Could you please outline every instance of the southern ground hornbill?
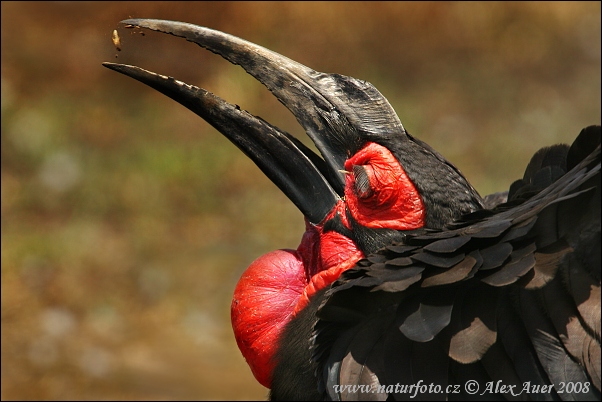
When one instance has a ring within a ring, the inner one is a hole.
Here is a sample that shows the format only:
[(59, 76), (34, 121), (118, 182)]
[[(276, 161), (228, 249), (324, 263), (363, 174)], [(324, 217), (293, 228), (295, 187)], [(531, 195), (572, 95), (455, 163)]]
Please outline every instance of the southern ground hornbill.
[(287, 133), (200, 88), (132, 66), (109, 63), (103, 65), (149, 85), (201, 116), (249, 156), (304, 214), (307, 227), (297, 250), (279, 250), (257, 258), (240, 278), (232, 303), (232, 322), (237, 342), (258, 381), (270, 388), (272, 399), (544, 399), (600, 399), (600, 126), (585, 127), (572, 145), (557, 145), (537, 151), (522, 177), (505, 193), (482, 198), (457, 169), (432, 148), (407, 133), (388, 101), (369, 83), (346, 76), (317, 72), (267, 49), (219, 31), (180, 22), (140, 19), (121, 21), (128, 27), (146, 28), (183, 37), (239, 65), (267, 87), (291, 111), (320, 151), (321, 157)]

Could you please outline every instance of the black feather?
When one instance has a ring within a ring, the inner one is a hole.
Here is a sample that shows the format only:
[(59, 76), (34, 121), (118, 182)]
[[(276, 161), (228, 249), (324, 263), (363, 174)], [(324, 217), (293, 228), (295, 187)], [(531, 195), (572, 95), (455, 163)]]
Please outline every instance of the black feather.
[(436, 253), (450, 253), (455, 252), (471, 240), (471, 236), (459, 236), (451, 238), (439, 240), (429, 244), (423, 248), (424, 250)]
[(483, 259), (483, 263), (480, 270), (488, 270), (500, 267), (510, 256), (513, 250), (513, 248), (511, 244), (507, 242), (503, 242), (478, 250)]
[(467, 364), (479, 361), (492, 345), (496, 342), (497, 336), (496, 320), (497, 300), (499, 290), (490, 288), (481, 284), (477, 284), (458, 297), (455, 302), (451, 322), (446, 331), (450, 338), (449, 357), (460, 363)]
[(467, 256), (460, 262), (453, 267), (440, 273), (426, 277), (421, 284), (422, 287), (439, 286), (458, 282), (468, 277), (472, 270), (477, 265), (477, 261), (473, 256)]
[(441, 292), (429, 291), (423, 295), (407, 300), (399, 306), (396, 320), (396, 324), (401, 332), (409, 339), (418, 342), (427, 342), (434, 338), (443, 328), (449, 324), (453, 307), (453, 302), (456, 295), (452, 292)]

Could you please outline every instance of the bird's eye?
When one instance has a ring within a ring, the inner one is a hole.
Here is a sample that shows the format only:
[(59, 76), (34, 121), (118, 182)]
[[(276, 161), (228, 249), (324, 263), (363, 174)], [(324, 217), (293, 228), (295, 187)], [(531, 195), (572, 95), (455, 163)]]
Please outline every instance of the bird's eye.
[(354, 188), (356, 193), (358, 197), (363, 199), (368, 198), (373, 195), (373, 191), (371, 187), (369, 176), (367, 170), (371, 168), (366, 165), (354, 165), (352, 172), (354, 176)]

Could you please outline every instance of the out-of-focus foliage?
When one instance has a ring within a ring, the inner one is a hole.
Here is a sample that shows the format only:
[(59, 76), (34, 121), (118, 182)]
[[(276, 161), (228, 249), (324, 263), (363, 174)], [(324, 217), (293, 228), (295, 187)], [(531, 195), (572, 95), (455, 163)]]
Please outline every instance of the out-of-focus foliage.
[(258, 43), (320, 71), (341, 73), (370, 81), (390, 100), (408, 131), (432, 145), (458, 166), (482, 194), (503, 190), (521, 174), (530, 156), (541, 146), (571, 141), (583, 126), (600, 123), (600, 3), (505, 3), (308, 3), (218, 2), (214, 3), (2, 2), (1, 139), (2, 399), (197, 399), (264, 398), (267, 391), (256, 383), (236, 347), (229, 324), (229, 302), (237, 279), (251, 260), (274, 248), (296, 247), (303, 229), (302, 216), (238, 150), (192, 113), (141, 84), (101, 67), (102, 60), (135, 64), (205, 88), (300, 137), (304, 135), (292, 116), (261, 86), (239, 68), (194, 45), (167, 35), (120, 30), (123, 51), (117, 52), (110, 39), (118, 21), (131, 16), (179, 20), (219, 29)]

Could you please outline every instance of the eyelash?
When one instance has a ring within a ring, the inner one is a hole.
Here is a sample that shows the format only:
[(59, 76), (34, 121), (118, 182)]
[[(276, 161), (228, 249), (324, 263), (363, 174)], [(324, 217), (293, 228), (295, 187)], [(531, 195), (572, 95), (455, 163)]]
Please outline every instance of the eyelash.
[(358, 165), (354, 165), (353, 168), (354, 182), (355, 192), (359, 198), (368, 198), (373, 195), (373, 191), (371, 187), (369, 178), (365, 166)]

